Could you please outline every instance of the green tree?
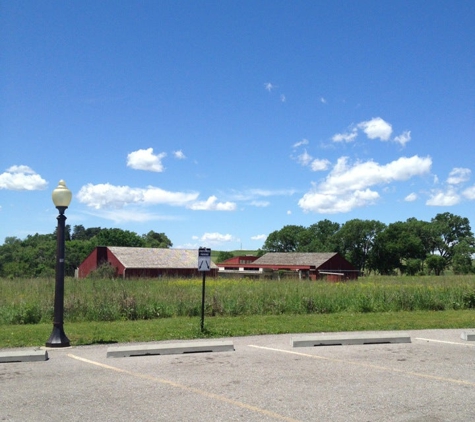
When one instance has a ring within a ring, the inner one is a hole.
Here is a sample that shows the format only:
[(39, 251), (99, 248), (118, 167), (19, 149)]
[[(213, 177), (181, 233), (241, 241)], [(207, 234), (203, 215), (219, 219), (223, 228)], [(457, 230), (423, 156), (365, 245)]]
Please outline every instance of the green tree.
[(145, 247), (156, 248), (169, 248), (173, 246), (173, 245), (170, 239), (163, 233), (158, 233), (151, 230), (146, 234), (142, 236), (142, 237), (144, 241), (144, 245)]
[(423, 271), (423, 267), (422, 260), (418, 259), (415, 259), (411, 258), (406, 261), (406, 274), (411, 276), (416, 275), (422, 272)]
[(433, 226), (430, 222), (419, 220), (415, 218), (408, 218), (405, 223), (405, 229), (406, 233), (411, 235), (417, 237), (419, 240), (417, 244), (417, 251), (414, 255), (418, 255), (418, 258), (424, 260), (427, 255), (431, 254), (434, 250), (435, 245), (437, 240), (437, 234)]
[(459, 274), (467, 274), (473, 272), (472, 257), (474, 250), (473, 246), (471, 246), (471, 242), (464, 239), (454, 247), (454, 252), (452, 260), (452, 266), (454, 273)]
[(86, 230), (84, 226), (82, 225), (75, 225), (72, 233), (71, 239), (74, 240), (80, 241), (87, 240), (86, 235)]
[(434, 251), (437, 251), (446, 261), (448, 265), (452, 264), (452, 261), (457, 250), (457, 245), (464, 242), (467, 247), (471, 248), (472, 252), (475, 252), (475, 243), (473, 234), (468, 219), (446, 212), (447, 213), (438, 214), (431, 220), (436, 236), (436, 240), (434, 246)]
[(370, 261), (373, 269), (381, 274), (390, 274), (397, 270), (403, 273), (415, 274), (422, 271), (424, 261), (427, 255), (432, 252), (436, 239), (436, 235), (431, 224), (427, 222), (418, 220), (414, 218), (410, 218), (404, 222), (401, 221), (390, 224), (377, 236)]
[(21, 246), (22, 242), (19, 238), (15, 237), (6, 237), (4, 243), (0, 248), (0, 276), (5, 277), (18, 277), (20, 270)]
[(429, 274), (433, 272), (435, 275), (439, 276), (445, 269), (447, 265), (446, 259), (443, 257), (439, 255), (430, 255), (426, 260), (425, 262), (427, 266), (429, 273)]
[(300, 251), (302, 243), (305, 243), (306, 237), (306, 231), (305, 227), (296, 225), (287, 225), (281, 229), (270, 233), (265, 242), (262, 249), (267, 252), (295, 252)]
[(325, 219), (309, 226), (304, 233), (301, 234), (301, 244), (299, 247), (299, 252), (335, 252), (337, 245), (336, 235), (340, 228), (340, 224), (326, 219)]
[(136, 233), (127, 230), (123, 230), (118, 228), (113, 228), (109, 229), (103, 229), (91, 240), (95, 246), (112, 246), (135, 247), (143, 247), (145, 243), (143, 238)]
[(218, 263), (226, 261), (226, 260), (234, 257), (234, 254), (231, 252), (224, 251), (220, 251), (217, 256), (217, 258), (216, 262), (218, 262)]
[(353, 219), (345, 223), (335, 235), (336, 245), (336, 251), (340, 253), (361, 271), (371, 270), (371, 266), (367, 267), (370, 262), (370, 258), (374, 245), (376, 237), (387, 227), (384, 223), (374, 220), (367, 220)]
[(8, 277), (26, 277), (49, 276), (54, 274), (55, 258), (55, 249), (56, 239), (54, 234), (40, 234), (36, 233), (35, 235), (28, 235), (23, 241), (16, 238), (7, 238), (8, 240), (0, 249), (0, 257), (1, 275)]
[(99, 227), (95, 227), (86, 229), (83, 225), (75, 225), (71, 236), (71, 240), (79, 240), (81, 241), (90, 240), (99, 233), (102, 229)]

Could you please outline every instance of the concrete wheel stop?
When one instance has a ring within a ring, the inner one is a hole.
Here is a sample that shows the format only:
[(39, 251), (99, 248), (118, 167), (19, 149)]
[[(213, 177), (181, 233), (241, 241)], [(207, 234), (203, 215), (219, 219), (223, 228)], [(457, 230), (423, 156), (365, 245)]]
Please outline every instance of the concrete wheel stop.
[(28, 362), (43, 361), (48, 360), (48, 355), (46, 350), (23, 350), (21, 351), (6, 351), (0, 352), (0, 363)]
[(463, 340), (470, 341), (475, 341), (475, 332), (462, 332), (461, 337)]
[(185, 354), (215, 352), (220, 352), (235, 351), (234, 346), (232, 341), (222, 340), (224, 341), (198, 341), (171, 343), (148, 345), (121, 346), (109, 347), (107, 351), (107, 358), (132, 357), (158, 355)]
[(306, 347), (327, 346), (350, 345), (386, 344), (399, 343), (411, 343), (410, 335), (402, 334), (371, 334), (359, 333), (357, 334), (346, 334), (324, 335), (313, 335), (297, 336), (292, 338), (291, 343), (292, 347)]

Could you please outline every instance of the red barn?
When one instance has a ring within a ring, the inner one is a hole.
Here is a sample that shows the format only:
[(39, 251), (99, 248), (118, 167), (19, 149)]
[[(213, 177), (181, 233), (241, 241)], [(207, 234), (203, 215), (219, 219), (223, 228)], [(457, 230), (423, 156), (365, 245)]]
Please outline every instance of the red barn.
[[(198, 250), (188, 249), (142, 248), (126, 247), (111, 247), (97, 247), (80, 265), (78, 269), (78, 277), (82, 278), (86, 277), (93, 271), (103, 264), (108, 263), (116, 270), (116, 277), (128, 278), (149, 277), (199, 277), (201, 273), (197, 270), (198, 260)], [(207, 275), (214, 277), (217, 275), (217, 266), (211, 261), (211, 268)]]
[[(290, 252), (288, 253), (268, 253), (259, 258), (253, 257), (235, 257), (218, 264), (219, 270), (219, 275), (230, 274), (238, 274), (244, 276), (257, 276), (264, 275), (271, 276), (275, 273), (278, 277), (281, 273), (293, 274), (300, 278), (317, 279), (322, 278), (332, 281), (338, 281), (349, 280), (358, 278), (359, 272), (350, 262), (337, 253), (300, 253)], [(242, 258), (255, 258), (247, 260)]]

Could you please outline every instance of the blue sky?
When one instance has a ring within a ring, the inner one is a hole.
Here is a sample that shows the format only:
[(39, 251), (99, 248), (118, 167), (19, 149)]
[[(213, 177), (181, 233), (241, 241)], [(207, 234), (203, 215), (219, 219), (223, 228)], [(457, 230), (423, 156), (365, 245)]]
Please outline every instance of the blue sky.
[(468, 218), (475, 226), (475, 3), (471, 1), (215, 1), (0, 1), (0, 243), (8, 236), (24, 238), (29, 234), (54, 232), (57, 213), (50, 194), (62, 178), (73, 193), (66, 224), (88, 227), (117, 227), (143, 234), (151, 230), (165, 233), (177, 248), (205, 246), (221, 250), (261, 248), (267, 234), (288, 224), (310, 225), (324, 219), (342, 223), (354, 218), (379, 220), (387, 224), (413, 217), (426, 221), (445, 211)]

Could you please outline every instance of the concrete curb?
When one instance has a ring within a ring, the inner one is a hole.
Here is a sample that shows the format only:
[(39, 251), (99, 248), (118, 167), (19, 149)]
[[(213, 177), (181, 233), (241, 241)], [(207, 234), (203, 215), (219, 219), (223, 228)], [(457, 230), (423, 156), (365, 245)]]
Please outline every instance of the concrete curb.
[(360, 333), (358, 334), (334, 335), (317, 335), (297, 336), (292, 338), (291, 343), (292, 347), (309, 347), (324, 346), (347, 345), (385, 344), (396, 343), (411, 343), (411, 339), (408, 335), (394, 334), (381, 335)]
[(129, 357), (140, 356), (159, 355), (182, 354), (197, 353), (235, 351), (234, 346), (232, 341), (226, 341), (212, 341), (190, 342), (171, 343), (150, 345), (128, 346), (109, 347), (107, 351), (107, 358)]
[(34, 350), (32, 351), (14, 351), (0, 352), (0, 363), (24, 362), (47, 361), (48, 357), (47, 351), (43, 350)]

